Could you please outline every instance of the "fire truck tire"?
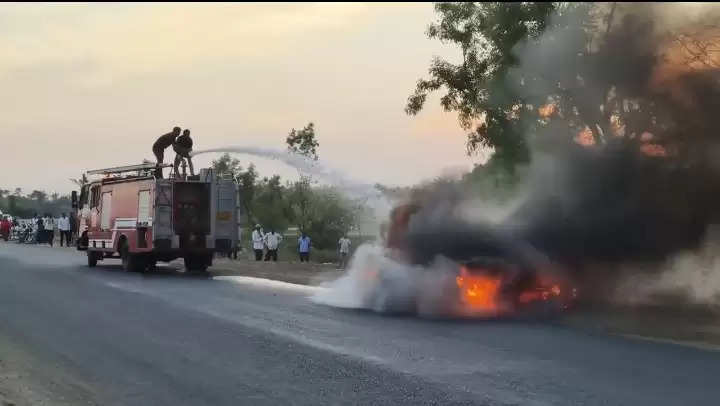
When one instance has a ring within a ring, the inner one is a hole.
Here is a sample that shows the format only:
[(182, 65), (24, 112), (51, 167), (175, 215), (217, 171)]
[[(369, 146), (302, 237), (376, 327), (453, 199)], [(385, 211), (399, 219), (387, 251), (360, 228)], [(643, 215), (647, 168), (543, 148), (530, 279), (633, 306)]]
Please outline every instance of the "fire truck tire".
[(191, 272), (200, 273), (207, 271), (208, 263), (206, 256), (188, 256), (183, 258), (186, 270)]
[(98, 261), (98, 257), (96, 253), (91, 251), (88, 251), (87, 254), (88, 267), (96, 267)]
[(127, 272), (144, 272), (146, 268), (146, 264), (143, 258), (136, 254), (130, 254), (128, 248), (127, 243), (124, 241), (122, 241), (119, 250), (121, 258), (123, 269)]

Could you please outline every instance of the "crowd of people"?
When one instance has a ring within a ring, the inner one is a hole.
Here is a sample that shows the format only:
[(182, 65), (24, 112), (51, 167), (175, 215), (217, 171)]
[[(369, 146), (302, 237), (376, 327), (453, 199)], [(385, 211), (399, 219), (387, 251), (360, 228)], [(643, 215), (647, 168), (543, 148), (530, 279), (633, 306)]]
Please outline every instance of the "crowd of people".
[[(278, 250), (283, 240), (282, 234), (278, 233), (271, 227), (266, 234), (260, 224), (256, 224), (251, 234), (250, 242), (252, 250), (254, 254), (255, 261), (272, 261), (277, 262), (278, 258)], [(312, 248), (312, 241), (309, 235), (303, 231), (298, 238), (296, 246), (298, 257), (301, 262), (309, 262)], [(339, 266), (343, 269), (347, 264), (348, 258), (350, 253), (351, 241), (345, 234), (338, 241)], [(233, 255), (237, 260), (237, 250)]]
[[(0, 239), (7, 241), (13, 239), (21, 243), (46, 244), (53, 246), (58, 236), (60, 246), (71, 246), (76, 229), (76, 219), (64, 213), (58, 218), (54, 218), (48, 214), (42, 216), (34, 215), (32, 219), (13, 219), (8, 216), (0, 217)], [(260, 224), (256, 224), (251, 235), (251, 245), (256, 261), (278, 261), (278, 250), (284, 239), (282, 234), (278, 233), (271, 227), (266, 234)], [(312, 240), (305, 232), (301, 232), (296, 244), (297, 253), (300, 262), (309, 262), (312, 248)], [(338, 241), (338, 262), (340, 268), (346, 268), (350, 253), (351, 240), (344, 234)], [(230, 255), (237, 260), (237, 249)]]
[(13, 239), (21, 243), (42, 244), (54, 245), (56, 237), (59, 237), (60, 246), (65, 246), (70, 247), (72, 243), (73, 233), (76, 229), (76, 222), (73, 216), (68, 216), (65, 212), (58, 219), (48, 214), (41, 216), (35, 214), (32, 219), (13, 219), (8, 216), (4, 216), (0, 221), (0, 238), (6, 241)]

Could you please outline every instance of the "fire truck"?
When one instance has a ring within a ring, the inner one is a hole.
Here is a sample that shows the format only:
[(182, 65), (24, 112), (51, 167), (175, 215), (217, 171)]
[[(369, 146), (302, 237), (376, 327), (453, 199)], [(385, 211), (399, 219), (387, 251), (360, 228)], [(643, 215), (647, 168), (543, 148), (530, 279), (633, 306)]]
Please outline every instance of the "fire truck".
[[(218, 179), (212, 169), (202, 169), (199, 175), (164, 178), (155, 176), (156, 165), (151, 163), (88, 171), (88, 177), (101, 176), (82, 186), (80, 193), (72, 192), (72, 201), (78, 223), (76, 239), (78, 250), (86, 251), (88, 266), (95, 267), (100, 260), (120, 257), (124, 270), (142, 272), (154, 269), (158, 261), (168, 262), (182, 257), (187, 270), (193, 272), (203, 272), (212, 264), (213, 254), (217, 252), (228, 252), (237, 245), (238, 234), (237, 230), (238, 214), (237, 210), (238, 192), (236, 183), (228, 179)], [(172, 166), (164, 164), (160, 170)]]

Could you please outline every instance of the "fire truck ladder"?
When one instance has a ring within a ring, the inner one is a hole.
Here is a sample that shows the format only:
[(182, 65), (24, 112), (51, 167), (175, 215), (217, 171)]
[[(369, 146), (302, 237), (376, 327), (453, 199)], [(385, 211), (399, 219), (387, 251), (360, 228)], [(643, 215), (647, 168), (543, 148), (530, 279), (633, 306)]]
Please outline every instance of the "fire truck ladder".
[[(145, 171), (145, 173), (156, 170), (157, 165), (153, 163), (142, 163), (144, 164), (115, 167), (88, 171), (86, 175), (114, 175), (131, 172), (136, 172), (138, 176), (142, 175)], [(159, 167), (164, 168), (172, 167), (172, 164), (163, 164)]]

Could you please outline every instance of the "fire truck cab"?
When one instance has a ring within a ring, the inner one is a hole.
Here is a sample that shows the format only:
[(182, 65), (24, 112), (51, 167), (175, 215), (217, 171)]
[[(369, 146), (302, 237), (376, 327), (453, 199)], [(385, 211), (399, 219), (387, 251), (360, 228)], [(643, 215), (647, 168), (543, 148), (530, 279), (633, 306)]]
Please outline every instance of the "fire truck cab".
[(73, 191), (73, 204), (78, 222), (77, 249), (87, 251), (88, 266), (92, 267), (106, 258), (121, 258), (124, 270), (141, 272), (154, 269), (157, 261), (170, 261), (183, 257), (187, 271), (202, 272), (211, 266), (214, 252), (227, 252), (237, 245), (237, 185), (231, 180), (217, 179), (212, 169), (202, 169), (199, 176), (162, 179), (154, 177), (155, 164), (136, 165), (89, 171), (88, 175), (103, 176), (82, 186), (79, 196)]

